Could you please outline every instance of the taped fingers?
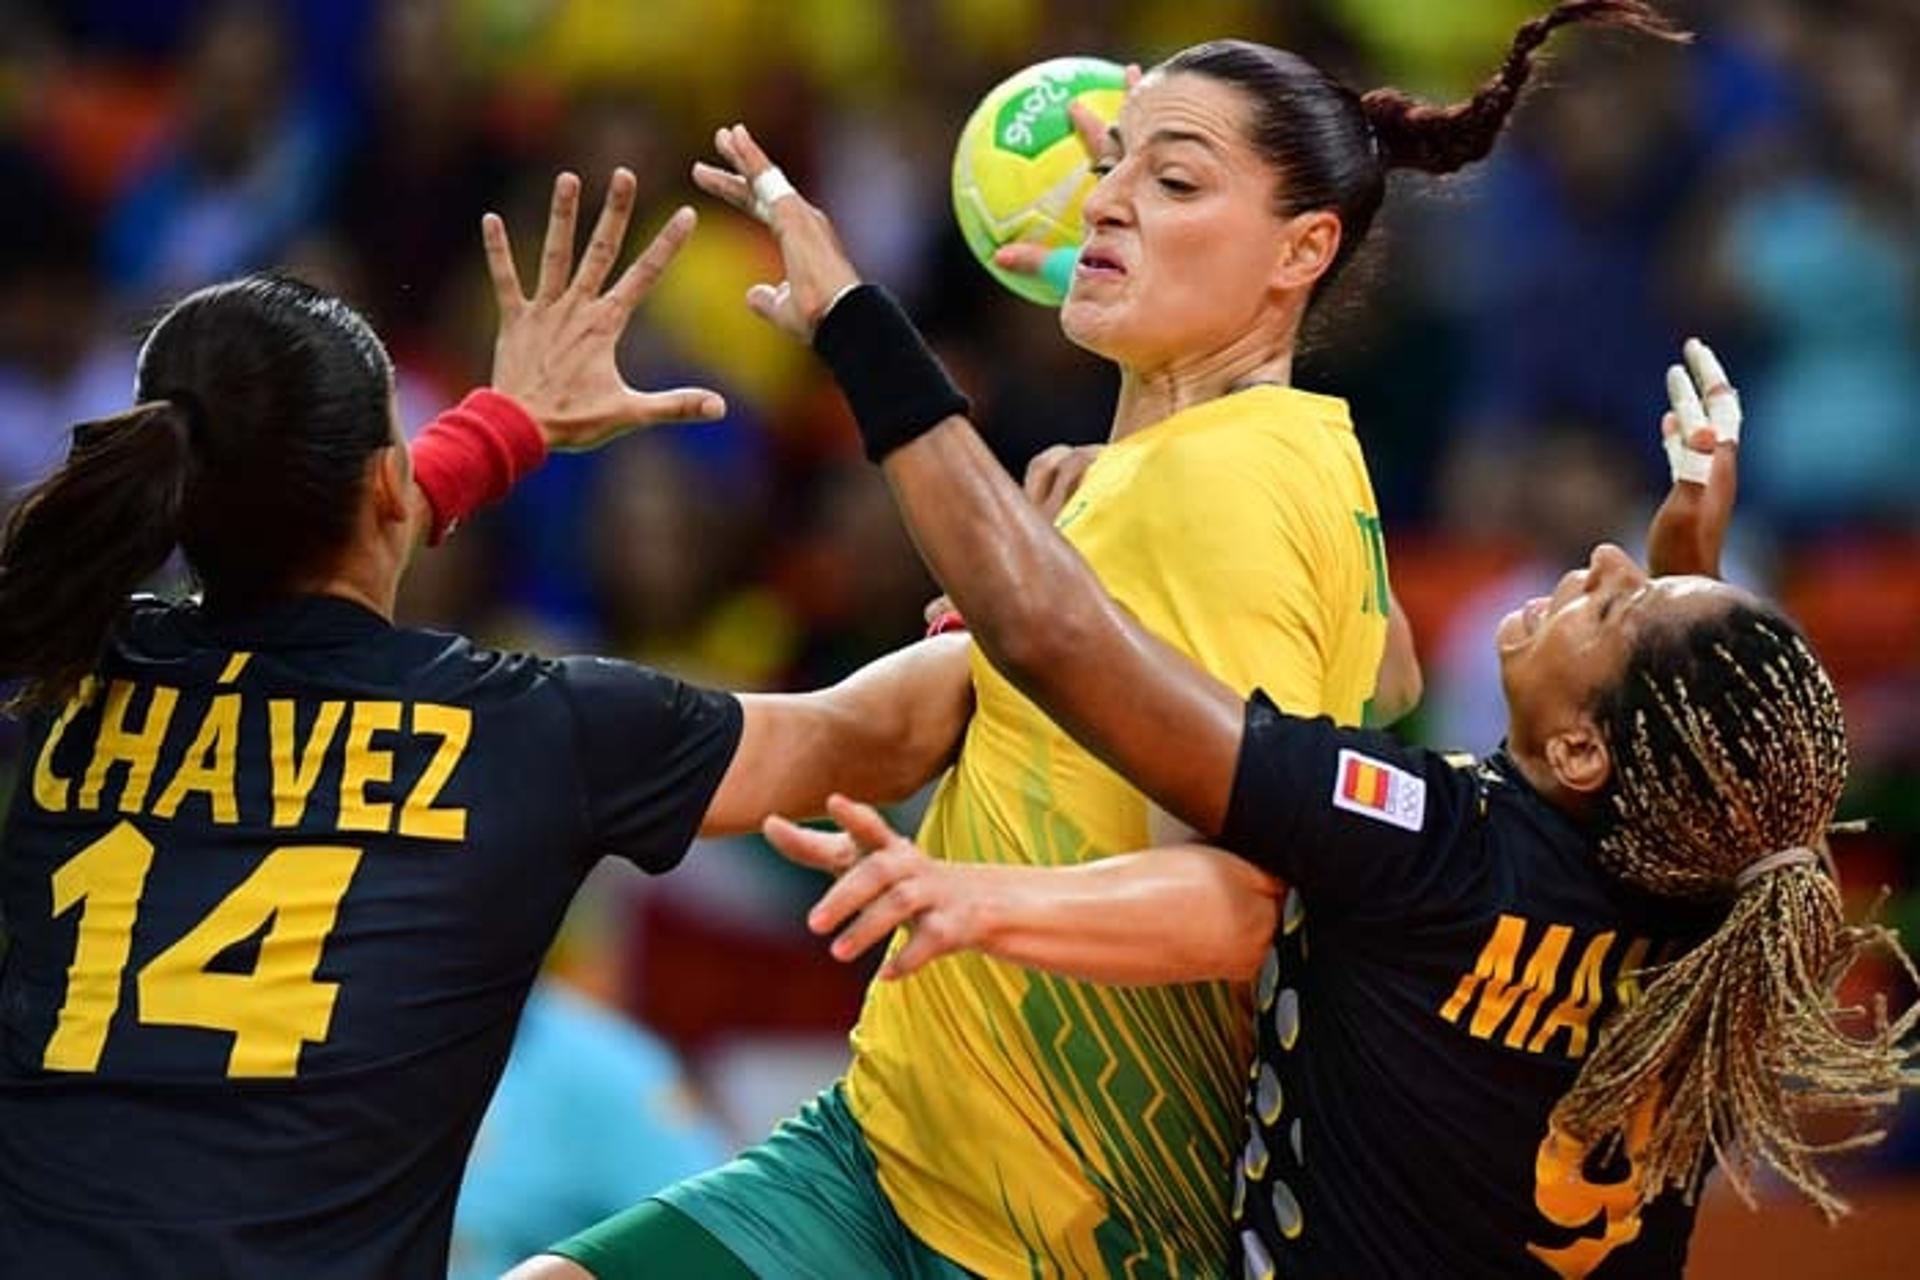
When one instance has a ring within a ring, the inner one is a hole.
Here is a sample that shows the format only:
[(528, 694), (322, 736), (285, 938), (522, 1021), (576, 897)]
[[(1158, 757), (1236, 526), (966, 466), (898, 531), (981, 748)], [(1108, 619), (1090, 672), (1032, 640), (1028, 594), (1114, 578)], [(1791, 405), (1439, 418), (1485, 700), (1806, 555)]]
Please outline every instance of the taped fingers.
[(1706, 485), (1711, 475), (1714, 455), (1690, 447), (1686, 442), (1689, 433), (1682, 430), (1679, 414), (1670, 412), (1664, 416), (1662, 426), (1663, 446), (1669, 465), (1671, 479), (1676, 483), (1684, 482), (1699, 485)]
[(771, 224), (775, 205), (781, 200), (797, 195), (796, 189), (780, 168), (775, 165), (764, 170), (752, 179), (750, 185), (752, 200), (751, 213), (763, 223)]
[(1683, 350), (1683, 357), (1705, 403), (1706, 414), (1713, 427), (1716, 443), (1738, 443), (1743, 415), (1738, 393), (1718, 357), (1707, 344), (1697, 338), (1688, 340)]

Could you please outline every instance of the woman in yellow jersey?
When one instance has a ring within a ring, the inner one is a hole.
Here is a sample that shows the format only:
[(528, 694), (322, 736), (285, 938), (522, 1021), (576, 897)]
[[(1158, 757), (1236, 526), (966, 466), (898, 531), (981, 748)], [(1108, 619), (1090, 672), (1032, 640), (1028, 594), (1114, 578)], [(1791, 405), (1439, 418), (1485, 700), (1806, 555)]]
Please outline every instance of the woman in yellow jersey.
[[(1066, 336), (1121, 367), (1113, 438), (1056, 522), (1114, 596), (1147, 627), (1242, 695), (1263, 687), (1285, 710), (1358, 724), (1381, 667), (1390, 609), (1380, 527), (1364, 461), (1343, 402), (1291, 387), (1294, 348), (1308, 305), (1363, 241), (1395, 167), (1447, 173), (1487, 154), (1528, 76), (1532, 53), (1555, 25), (1584, 19), (1648, 26), (1652, 15), (1628, 0), (1580, 0), (1523, 29), (1501, 74), (1465, 105), (1435, 110), (1391, 90), (1361, 96), (1292, 54), (1238, 41), (1196, 45), (1150, 71), (1130, 95), (1098, 165), (1102, 178), (1085, 205), (1090, 232), (1061, 317)], [(1120, 990), (1039, 974), (973, 954), (952, 956), (906, 983), (875, 984), (854, 1034), (849, 1076), (742, 1159), (562, 1245), (525, 1274), (842, 1276), (1216, 1275), (1221, 1268), (1242, 1083), (1252, 1047), (1249, 990), (1238, 982)], [(1154, 839), (1151, 805), (1052, 722), (982, 659), (975, 662), (976, 714), (919, 837), (936, 858), (1008, 865), (1075, 865), (1140, 847)], [(754, 289), (748, 304), (784, 330), (805, 338), (858, 277), (842, 257), (820, 261), (824, 215), (801, 199), (741, 128), (716, 135), (727, 169), (696, 167), (702, 188), (771, 223), (787, 256), (788, 282)], [(826, 351), (854, 403), (894, 395), (884, 366), (848, 376), (860, 353)]]

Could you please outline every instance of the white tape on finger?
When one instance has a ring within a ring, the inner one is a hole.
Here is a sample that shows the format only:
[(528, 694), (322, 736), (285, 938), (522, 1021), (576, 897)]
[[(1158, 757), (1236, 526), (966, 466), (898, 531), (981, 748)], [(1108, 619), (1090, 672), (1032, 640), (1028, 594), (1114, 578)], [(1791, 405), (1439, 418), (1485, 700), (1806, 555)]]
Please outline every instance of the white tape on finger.
[(1706, 413), (1714, 429), (1716, 441), (1720, 443), (1739, 442), (1743, 416), (1739, 396), (1718, 357), (1705, 343), (1697, 339), (1691, 339), (1684, 345), (1683, 354), (1694, 380), (1703, 391)]
[(1682, 440), (1690, 439), (1693, 434), (1709, 425), (1709, 416), (1698, 397), (1692, 380), (1687, 371), (1679, 365), (1673, 365), (1667, 370), (1666, 381), (1670, 404), (1677, 418)]
[(1675, 483), (1685, 482), (1700, 485), (1707, 484), (1711, 475), (1713, 459), (1711, 454), (1699, 452), (1689, 447), (1685, 442), (1685, 431), (1679, 431), (1667, 436), (1664, 442), (1672, 479)]
[(1707, 414), (1712, 424), (1717, 443), (1739, 443), (1743, 417), (1742, 408), (1737, 391), (1729, 385), (1707, 395), (1705, 401)]
[(776, 166), (769, 168), (751, 180), (750, 185), (753, 197), (753, 215), (764, 222), (770, 222), (774, 205), (780, 200), (796, 194), (796, 189), (780, 168)]

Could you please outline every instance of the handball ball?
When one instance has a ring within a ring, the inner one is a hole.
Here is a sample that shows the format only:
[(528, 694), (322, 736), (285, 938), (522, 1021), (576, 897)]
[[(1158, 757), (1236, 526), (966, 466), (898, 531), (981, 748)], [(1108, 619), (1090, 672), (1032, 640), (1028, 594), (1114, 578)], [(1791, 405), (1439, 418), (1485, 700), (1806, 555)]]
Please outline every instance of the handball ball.
[(1078, 99), (1106, 123), (1117, 117), (1126, 89), (1124, 67), (1093, 57), (1061, 57), (1026, 67), (994, 87), (971, 114), (958, 139), (952, 170), (953, 203), (959, 226), (973, 255), (1000, 282), (1018, 295), (1047, 306), (1060, 306), (1065, 291), (1040, 277), (1011, 273), (993, 263), (994, 250), (1012, 242), (1031, 242), (1050, 249), (1079, 246), (1084, 237), (1082, 202), (1095, 183), (1087, 155), (1066, 108)]

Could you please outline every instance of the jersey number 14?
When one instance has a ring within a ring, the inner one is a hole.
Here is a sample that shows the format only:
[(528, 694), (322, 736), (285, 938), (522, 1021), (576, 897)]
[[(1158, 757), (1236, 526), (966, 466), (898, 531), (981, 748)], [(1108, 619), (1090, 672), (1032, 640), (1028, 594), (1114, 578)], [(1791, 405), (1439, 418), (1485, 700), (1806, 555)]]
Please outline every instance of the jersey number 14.
[[(360, 849), (323, 846), (279, 847), (187, 933), (143, 965), (136, 978), (137, 1016), (141, 1024), (200, 1027), (234, 1034), (226, 1073), (232, 1077), (293, 1077), (303, 1045), (327, 1038), (339, 985), (313, 978), (343, 898), (363, 853)], [(80, 907), (75, 956), (68, 971), (66, 995), (42, 1062), (49, 1071), (97, 1071), (121, 997), (135, 922), (156, 847), (130, 823), (123, 822), (62, 865), (52, 876), (53, 913), (58, 916)], [(208, 967), (224, 951), (266, 929), (252, 972), (214, 972)]]

